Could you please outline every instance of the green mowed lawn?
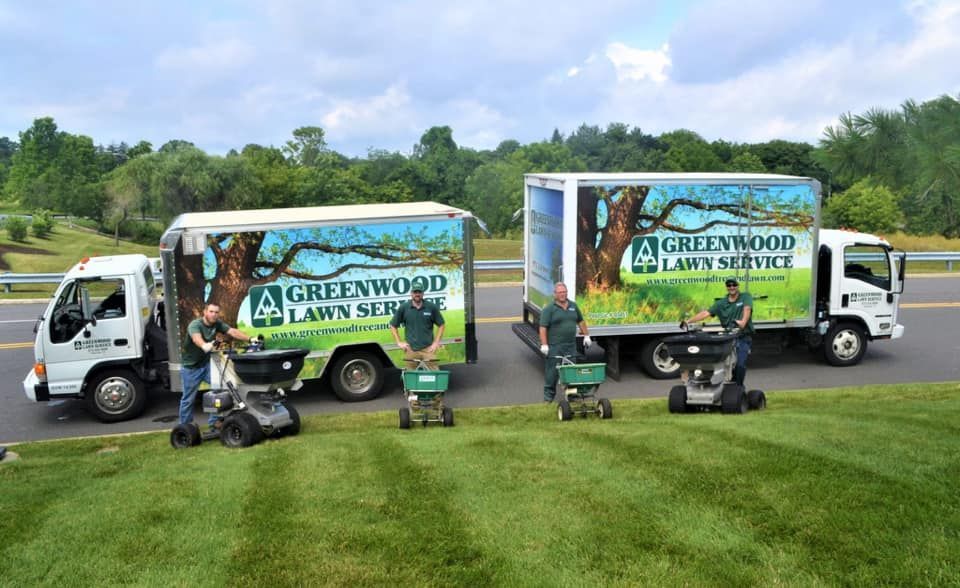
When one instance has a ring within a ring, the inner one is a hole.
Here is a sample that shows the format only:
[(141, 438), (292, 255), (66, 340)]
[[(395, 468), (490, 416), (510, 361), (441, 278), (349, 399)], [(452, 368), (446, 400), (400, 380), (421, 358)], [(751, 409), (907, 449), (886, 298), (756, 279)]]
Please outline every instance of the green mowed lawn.
[(876, 387), (769, 394), (769, 409), (742, 416), (711, 414), (669, 415), (664, 400), (614, 401), (615, 419), (557, 422), (553, 406), (457, 410), (457, 427), (398, 430), (396, 412), (309, 417), (298, 437), (270, 441), (244, 450), (227, 450), (214, 441), (189, 450), (173, 451), (163, 433), (18, 445), (20, 460), (0, 465), (0, 585), (456, 585), (469, 586), (720, 585), (957, 585), (960, 577), (960, 385), (951, 383)]

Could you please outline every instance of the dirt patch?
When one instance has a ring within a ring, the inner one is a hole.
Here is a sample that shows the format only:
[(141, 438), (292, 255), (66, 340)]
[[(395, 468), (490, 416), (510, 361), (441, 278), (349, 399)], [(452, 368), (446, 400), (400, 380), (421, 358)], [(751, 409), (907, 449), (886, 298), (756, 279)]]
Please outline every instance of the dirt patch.
[(33, 247), (9, 244), (0, 244), (0, 271), (9, 271), (10, 267), (8, 263), (4, 259), (4, 255), (7, 253), (17, 253), (35, 255), (54, 255), (49, 251)]

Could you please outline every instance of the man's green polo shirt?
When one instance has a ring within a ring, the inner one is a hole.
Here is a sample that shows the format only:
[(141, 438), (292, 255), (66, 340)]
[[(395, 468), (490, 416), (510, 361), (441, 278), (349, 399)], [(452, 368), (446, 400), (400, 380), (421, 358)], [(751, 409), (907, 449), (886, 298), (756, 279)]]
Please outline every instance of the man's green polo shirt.
[(549, 345), (568, 344), (575, 341), (577, 333), (577, 325), (584, 320), (580, 310), (576, 303), (568, 300), (567, 310), (560, 307), (555, 301), (543, 309), (540, 318), (540, 326), (547, 328), (547, 340)]
[(399, 328), (402, 324), (405, 328), (404, 336), (406, 341), (415, 352), (430, 346), (433, 341), (433, 325), (439, 326), (444, 324), (444, 320), (437, 306), (431, 302), (424, 300), (420, 309), (415, 308), (410, 301), (406, 301), (398, 308), (390, 322), (393, 327)]
[[(734, 322), (742, 318), (745, 306), (753, 307), (753, 300), (750, 293), (740, 292), (736, 301), (731, 302), (727, 296), (718, 300), (710, 307), (709, 312), (711, 315), (717, 317), (724, 328), (734, 328), (738, 326)], [(754, 333), (754, 328), (752, 318), (753, 314), (751, 311), (751, 317), (741, 332), (748, 335)]]
[(192, 336), (195, 333), (200, 333), (205, 342), (213, 341), (217, 333), (226, 333), (230, 330), (230, 326), (218, 319), (213, 325), (207, 326), (201, 318), (197, 318), (189, 323), (184, 341), (182, 347), (181, 359), (184, 367), (193, 368), (200, 367), (207, 359), (207, 353), (193, 343)]

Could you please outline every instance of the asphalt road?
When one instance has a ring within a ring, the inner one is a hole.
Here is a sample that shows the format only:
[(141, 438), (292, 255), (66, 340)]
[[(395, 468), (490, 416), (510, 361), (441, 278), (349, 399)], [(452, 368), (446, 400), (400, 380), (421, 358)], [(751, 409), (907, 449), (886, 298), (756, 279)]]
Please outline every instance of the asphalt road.
[[(891, 383), (958, 381), (960, 377), (960, 291), (960, 277), (909, 278), (899, 321), (907, 327), (904, 339), (871, 343), (862, 364), (848, 368), (835, 368), (803, 349), (792, 349), (782, 354), (756, 352), (750, 358), (748, 380), (750, 386), (768, 391)], [(81, 401), (70, 400), (32, 404), (22, 392), (21, 382), (32, 365), (33, 320), (45, 307), (39, 304), (2, 304), (0, 314), (0, 445), (22, 441), (169, 429), (176, 414), (179, 395), (167, 393), (154, 394), (144, 415), (135, 420), (106, 425), (92, 418)], [(479, 356), (478, 364), (451, 366), (451, 385), (447, 403), (454, 408), (530, 404), (541, 403), (543, 361), (513, 335), (509, 324), (518, 319), (521, 305), (520, 287), (477, 288)], [(382, 397), (366, 403), (350, 404), (340, 402), (329, 389), (312, 382), (296, 393), (292, 401), (302, 414), (391, 410), (402, 406), (398, 371), (390, 372)], [(665, 397), (672, 382), (650, 380), (633, 364), (625, 364), (620, 382), (609, 381), (601, 387), (602, 394), (612, 399), (654, 397)]]

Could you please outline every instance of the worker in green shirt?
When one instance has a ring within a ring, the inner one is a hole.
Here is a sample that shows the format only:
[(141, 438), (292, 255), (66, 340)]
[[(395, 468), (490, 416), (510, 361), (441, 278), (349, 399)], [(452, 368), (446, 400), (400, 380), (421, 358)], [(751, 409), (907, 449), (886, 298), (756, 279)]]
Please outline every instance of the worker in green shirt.
[[(445, 325), (441, 312), (435, 304), (423, 298), (425, 281), (415, 278), (412, 282), (411, 299), (401, 304), (398, 308), (389, 324), (395, 342), (405, 353), (404, 359), (408, 369), (417, 369), (420, 360), (424, 361), (430, 370), (437, 370), (436, 353), (440, 346)], [(404, 340), (400, 339), (398, 328), (404, 326)], [(438, 327), (434, 335), (434, 324)]]
[(539, 323), (540, 352), (545, 355), (545, 367), (544, 402), (552, 402), (556, 393), (556, 386), (559, 376), (557, 368), (558, 360), (556, 356), (576, 357), (576, 338), (578, 326), (584, 337), (584, 348), (589, 348), (592, 343), (585, 321), (577, 304), (567, 298), (568, 292), (566, 285), (559, 282), (554, 287), (554, 300), (542, 310)]
[[(188, 323), (187, 332), (182, 344), (181, 353), (181, 375), (183, 391), (179, 408), (179, 423), (185, 424), (193, 421), (193, 408), (199, 387), (202, 382), (210, 383), (210, 354), (214, 347), (217, 334), (223, 334), (242, 341), (250, 341), (250, 336), (220, 320), (220, 305), (215, 302), (208, 302), (204, 307), (203, 316)], [(220, 419), (215, 413), (208, 416), (208, 423), (211, 429), (218, 429), (221, 423)]]
[(747, 357), (750, 354), (754, 329), (752, 321), (752, 313), (753, 299), (749, 293), (740, 292), (738, 280), (732, 277), (725, 280), (727, 296), (716, 301), (709, 309), (703, 310), (680, 324), (682, 328), (687, 323), (691, 323), (703, 320), (711, 316), (717, 317), (722, 327), (729, 329), (739, 329), (736, 345), (737, 362), (734, 371), (734, 382), (743, 386), (745, 378)]

